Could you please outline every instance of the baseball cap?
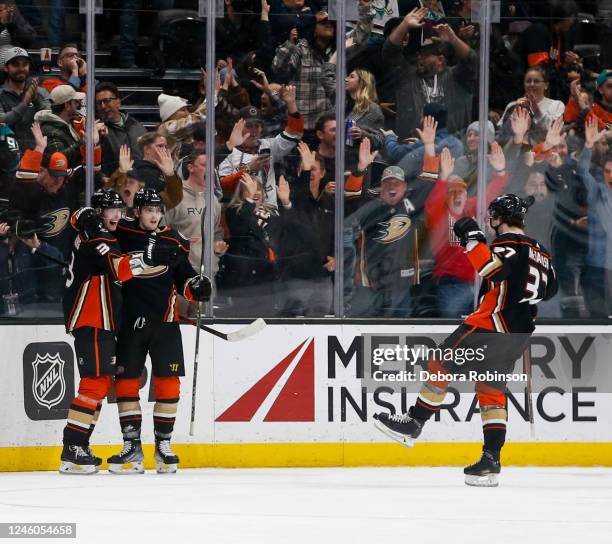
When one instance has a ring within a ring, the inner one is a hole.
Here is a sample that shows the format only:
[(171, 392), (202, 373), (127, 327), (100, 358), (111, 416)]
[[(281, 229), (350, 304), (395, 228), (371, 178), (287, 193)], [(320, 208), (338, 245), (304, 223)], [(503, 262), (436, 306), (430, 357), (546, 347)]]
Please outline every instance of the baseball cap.
[(318, 23), (325, 22), (329, 20), (329, 16), (327, 12), (324, 10), (320, 11), (316, 14), (316, 22)]
[(64, 104), (71, 100), (82, 100), (86, 97), (85, 93), (75, 91), (75, 89), (70, 85), (59, 85), (52, 90), (50, 94), (50, 98), (53, 104), (58, 105)]
[(608, 79), (612, 78), (612, 70), (603, 70), (599, 75), (596, 81), (596, 87), (599, 87), (603, 85), (606, 81)]
[(239, 112), (238, 117), (243, 119), (247, 122), (251, 121), (252, 122), (257, 122), (263, 124), (263, 119), (259, 110), (259, 109), (253, 106), (247, 106), (240, 109)]
[(381, 183), (388, 179), (398, 179), (405, 182), (405, 175), (404, 171), (401, 167), (397, 166), (387, 166), (383, 171), (381, 178)]
[(31, 61), (28, 53), (25, 49), (18, 47), (11, 47), (4, 50), (2, 54), (4, 60), (4, 64), (7, 64), (13, 60), (20, 58), (24, 58)]
[(62, 177), (68, 175), (68, 161), (66, 155), (61, 152), (54, 152), (49, 156), (48, 163), (46, 167), (49, 172), (49, 174), (55, 177)]

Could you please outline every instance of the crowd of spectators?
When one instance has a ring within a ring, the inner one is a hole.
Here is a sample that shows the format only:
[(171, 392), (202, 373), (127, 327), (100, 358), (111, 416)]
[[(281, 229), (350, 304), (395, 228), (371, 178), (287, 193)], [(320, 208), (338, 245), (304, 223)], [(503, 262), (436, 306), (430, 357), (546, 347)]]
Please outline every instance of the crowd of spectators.
[[(217, 20), (215, 87), (209, 90), (204, 67), (190, 92), (180, 97), (170, 84), (157, 95), (158, 123), (150, 127), (122, 107), (125, 96), (118, 81), (96, 74), (95, 89), (86, 88), (87, 65), (77, 41), (68, 42), (56, 15), (64, 3), (49, 3), (46, 39), (34, 3), (0, 0), (0, 276), (1, 316), (50, 315), (59, 310), (64, 270), (69, 267), (71, 240), (70, 214), (84, 203), (87, 124), (93, 124), (95, 188), (115, 188), (123, 198), (129, 215), (137, 189), (148, 186), (161, 192), (166, 222), (190, 239), (192, 264), (199, 269), (203, 245), (202, 220), (211, 212), (214, 217), (214, 267), (216, 315), (232, 317), (322, 317), (333, 314), (333, 276), (338, 267), (344, 280), (344, 315), (351, 317), (461, 317), (474, 308), (475, 275), (452, 230), (457, 218), (476, 215), (480, 185), (487, 201), (507, 191), (533, 199), (525, 231), (552, 252), (560, 284), (560, 296), (542, 305), (543, 317), (608, 319), (612, 314), (612, 131), (611, 3), (573, 0), (501, 1), (501, 22), (493, 24), (491, 39), (489, 118), (484, 128), (478, 121), (480, 32), (471, 0), (346, 0), (354, 19), (342, 30), (332, 18), (326, 0), (224, 0), (224, 16)], [(123, 70), (138, 68), (138, 42), (144, 37), (135, 13), (157, 14), (167, 33), (182, 15), (192, 17), (196, 2), (130, 0), (120, 10), (118, 32)], [(28, 47), (59, 45), (55, 70), (38, 73)], [(337, 96), (336, 32), (342, 32), (346, 40), (345, 96)], [(335, 239), (335, 199), (342, 186), (345, 212), (342, 240)], [(336, 177), (336, 130), (343, 131), (345, 164), (343, 184)], [(480, 139), (487, 151), (484, 183), (478, 184)], [(85, 119), (84, 99), (95, 101), (96, 119)], [(207, 126), (207, 101), (214, 101), (215, 127)], [(203, 198), (208, 183), (215, 194), (212, 213)], [(345, 109), (346, 127), (336, 127), (336, 107)], [(215, 158), (206, 156), (206, 136), (214, 137)], [(173, 55), (152, 45), (151, 59)], [(335, 262), (335, 246), (343, 245), (344, 262)], [(207, 179), (207, 163), (214, 159), (215, 179)]]

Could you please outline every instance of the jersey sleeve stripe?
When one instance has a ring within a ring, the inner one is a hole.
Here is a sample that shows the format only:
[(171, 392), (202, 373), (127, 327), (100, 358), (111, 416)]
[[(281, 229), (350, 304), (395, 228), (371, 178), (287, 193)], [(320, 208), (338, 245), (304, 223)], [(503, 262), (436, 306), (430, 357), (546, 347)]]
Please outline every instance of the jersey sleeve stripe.
[(484, 266), (479, 270), (478, 269), (478, 274), (485, 278), (489, 278), (492, 275), (499, 269), (503, 266), (501, 261), (497, 256), (493, 255), (493, 258)]
[(80, 287), (76, 299), (75, 303), (70, 314), (68, 331), (71, 331), (75, 328), (79, 318), (86, 296), (89, 287), (90, 279), (88, 278)]
[(467, 256), (479, 275), (486, 278), (493, 274), (498, 268), (502, 267), (502, 264), (499, 258), (493, 253), (491, 251), (487, 245), (483, 243), (478, 243), (471, 251), (467, 251)]
[(99, 281), (100, 286), (99, 293), (100, 297), (100, 301), (101, 315), (104, 329), (111, 330), (111, 326), (110, 321), (108, 309), (106, 295), (106, 286), (104, 281)]

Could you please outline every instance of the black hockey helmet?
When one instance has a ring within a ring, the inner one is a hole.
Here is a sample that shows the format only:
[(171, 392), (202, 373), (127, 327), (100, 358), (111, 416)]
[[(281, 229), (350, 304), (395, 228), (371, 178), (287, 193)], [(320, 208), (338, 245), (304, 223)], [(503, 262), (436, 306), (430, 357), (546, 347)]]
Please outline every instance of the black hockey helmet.
[(124, 208), (125, 204), (117, 191), (110, 189), (112, 190), (100, 191), (96, 191), (91, 198), (91, 207), (95, 209), (111, 209)]
[(533, 196), (528, 199), (523, 199), (514, 194), (505, 194), (496, 198), (489, 204), (488, 209), (489, 217), (493, 219), (499, 219), (505, 222), (511, 220), (523, 223), (528, 209), (533, 202)]
[(148, 206), (157, 206), (162, 207), (163, 203), (161, 198), (159, 194), (155, 189), (148, 188), (139, 189), (135, 194), (133, 202), (133, 208), (139, 209)]

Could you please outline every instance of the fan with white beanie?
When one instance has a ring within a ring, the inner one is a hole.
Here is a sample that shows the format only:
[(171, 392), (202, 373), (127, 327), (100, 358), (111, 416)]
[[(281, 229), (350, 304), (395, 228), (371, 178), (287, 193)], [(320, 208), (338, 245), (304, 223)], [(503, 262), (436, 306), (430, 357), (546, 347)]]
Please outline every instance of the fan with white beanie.
[(192, 113), (188, 108), (188, 104), (187, 100), (181, 97), (161, 93), (158, 97), (158, 103), (160, 110), (160, 115), (161, 123), (157, 131), (161, 135), (165, 136), (171, 146), (171, 151), (175, 156), (179, 151), (178, 147), (183, 143), (190, 144), (193, 140), (193, 132), (197, 124), (205, 120), (206, 116), (206, 99), (202, 100)]
[(162, 123), (168, 121), (175, 113), (183, 108), (186, 108), (188, 104), (186, 100), (180, 97), (161, 93), (158, 97), (158, 103), (160, 110), (160, 116)]

